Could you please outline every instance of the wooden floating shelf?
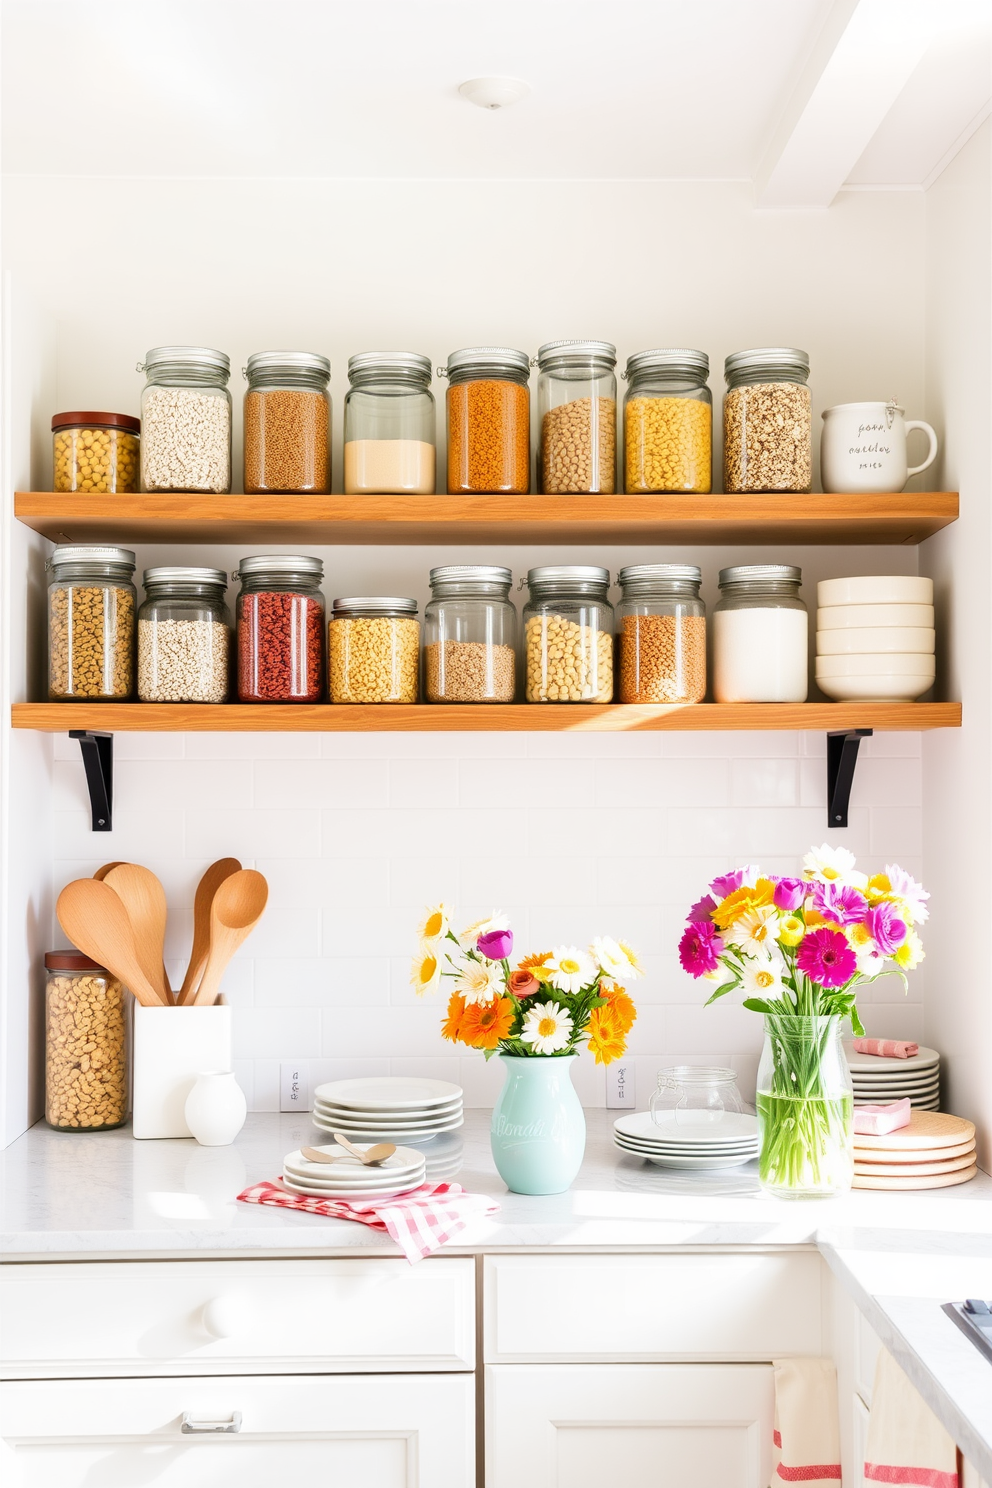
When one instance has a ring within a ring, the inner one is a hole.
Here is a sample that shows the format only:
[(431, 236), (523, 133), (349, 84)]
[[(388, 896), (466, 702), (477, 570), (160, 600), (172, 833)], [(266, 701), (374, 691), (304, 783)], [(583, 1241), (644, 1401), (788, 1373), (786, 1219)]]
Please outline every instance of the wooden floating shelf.
[(139, 731), (214, 732), (434, 732), (485, 731), (586, 732), (792, 730), (828, 730), (866, 729), (909, 731), (961, 726), (961, 703), (813, 703), (802, 704), (576, 705), (335, 705), (24, 703), (12, 705), (13, 727), (60, 733), (75, 729), (109, 732)]
[(858, 495), (773, 493), (752, 496), (667, 494), (530, 496), (290, 495), (99, 495), (16, 492), (15, 516), (53, 542), (412, 545), (569, 543), (595, 545), (917, 544), (959, 517), (957, 492)]

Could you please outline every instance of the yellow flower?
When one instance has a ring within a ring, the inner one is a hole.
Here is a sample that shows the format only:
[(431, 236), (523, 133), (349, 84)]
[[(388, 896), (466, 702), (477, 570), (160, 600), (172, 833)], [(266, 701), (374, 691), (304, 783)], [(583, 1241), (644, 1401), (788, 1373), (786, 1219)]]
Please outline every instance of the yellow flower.
[(608, 988), (601, 984), (600, 991), (608, 1000), (605, 1008), (592, 1010), (611, 1014), (621, 1035), (627, 1035), (637, 1018), (636, 1007), (624, 988), (618, 985)]
[(924, 959), (925, 953), (920, 939), (916, 931), (910, 927), (905, 941), (895, 952), (892, 958), (903, 971), (913, 970)]
[(430, 991), (435, 992), (440, 984), (441, 963), (433, 948), (425, 944), (413, 959), (411, 973), (411, 983), (419, 997)]
[(423, 943), (430, 945), (438, 941), (447, 935), (450, 925), (450, 913), (445, 904), (441, 903), (426, 910), (423, 920), (418, 927), (418, 939)]
[(743, 886), (730, 894), (712, 911), (712, 919), (723, 930), (735, 923), (754, 910), (774, 904), (774, 885), (768, 879), (759, 879), (754, 887)]
[(805, 933), (805, 927), (801, 918), (794, 914), (788, 914), (781, 919), (778, 929), (778, 939), (784, 946), (793, 947), (799, 944)]
[(550, 977), (550, 973), (546, 968), (546, 963), (552, 959), (551, 951), (524, 957), (518, 964), (518, 969), (522, 971), (529, 971), (537, 980), (543, 984), (547, 983)]
[(864, 951), (874, 949), (874, 941), (867, 926), (860, 921), (846, 927), (846, 935), (849, 943), (855, 951)]
[(596, 1064), (608, 1064), (624, 1054), (626, 1047), (625, 1039), (611, 1008), (612, 1007), (594, 1008), (591, 1013), (587, 1030), (589, 1036), (588, 1047), (593, 1052)]

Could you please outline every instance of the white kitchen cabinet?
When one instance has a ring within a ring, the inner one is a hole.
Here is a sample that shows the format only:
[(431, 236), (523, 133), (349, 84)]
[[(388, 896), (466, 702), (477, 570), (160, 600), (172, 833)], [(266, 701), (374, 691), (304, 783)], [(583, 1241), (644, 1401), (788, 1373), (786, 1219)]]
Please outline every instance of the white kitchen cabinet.
[[(487, 1466), (486, 1488), (603, 1488), (604, 1484), (621, 1483), (628, 1488), (766, 1488), (770, 1478), (773, 1419), (773, 1371), (770, 1365), (640, 1365), (496, 1365), (486, 1369)], [(594, 1310), (595, 1296), (573, 1301), (579, 1311)]]
[[(381, 1377), (236, 1377), (147, 1380), (22, 1382), (5, 1385), (0, 1410), (0, 1433), (4, 1440), (4, 1488), (134, 1488), (147, 1483), (159, 1488), (273, 1488), (274, 1483), (339, 1488), (475, 1488), (474, 1381), (471, 1375)], [(183, 1431), (184, 1416), (192, 1427), (236, 1422), (241, 1413), (237, 1432)]]
[[(849, 1404), (851, 1415), (853, 1450), (849, 1476), (845, 1475), (844, 1488), (864, 1488), (865, 1482), (864, 1473), (870, 1412), (864, 1401), (859, 1395), (855, 1394)], [(844, 1408), (843, 1400), (839, 1403), (842, 1412)]]

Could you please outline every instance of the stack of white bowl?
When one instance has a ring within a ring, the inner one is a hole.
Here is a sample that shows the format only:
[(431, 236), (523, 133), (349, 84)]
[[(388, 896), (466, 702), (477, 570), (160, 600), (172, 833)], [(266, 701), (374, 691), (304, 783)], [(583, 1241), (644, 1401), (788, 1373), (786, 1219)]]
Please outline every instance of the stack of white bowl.
[(869, 576), (824, 580), (818, 584), (816, 683), (827, 696), (836, 701), (912, 701), (933, 687), (935, 676), (935, 641), (932, 579), (913, 576)]

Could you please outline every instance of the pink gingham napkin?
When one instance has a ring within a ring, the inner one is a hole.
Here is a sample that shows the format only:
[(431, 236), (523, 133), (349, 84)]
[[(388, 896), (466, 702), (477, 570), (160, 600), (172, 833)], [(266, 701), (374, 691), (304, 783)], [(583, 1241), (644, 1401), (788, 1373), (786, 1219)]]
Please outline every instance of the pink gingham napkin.
[(426, 1183), (404, 1194), (376, 1201), (325, 1199), (291, 1193), (279, 1183), (264, 1181), (248, 1188), (238, 1195), (238, 1201), (278, 1206), (324, 1216), (358, 1221), (376, 1229), (386, 1231), (401, 1248), (411, 1264), (420, 1260), (450, 1241), (465, 1228), (470, 1219), (496, 1213), (501, 1206), (487, 1196), (468, 1193), (457, 1183)]
[(893, 1058), (907, 1059), (919, 1055), (919, 1043), (907, 1041), (862, 1037), (854, 1039), (853, 1044), (855, 1051), (861, 1054)]

